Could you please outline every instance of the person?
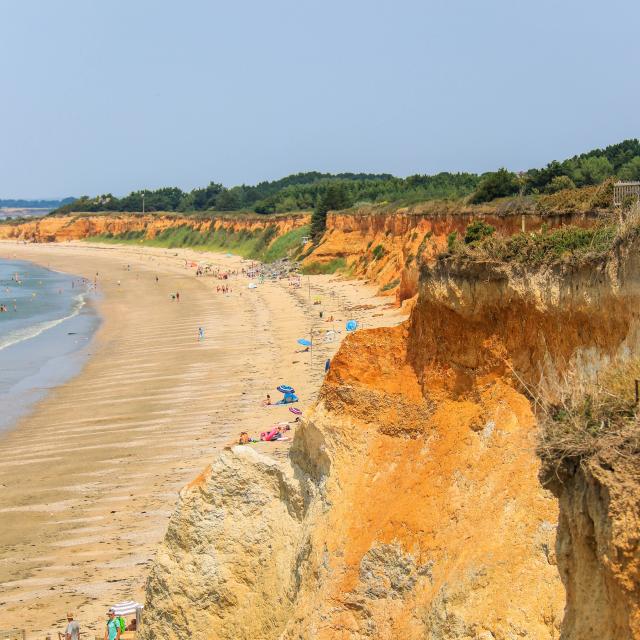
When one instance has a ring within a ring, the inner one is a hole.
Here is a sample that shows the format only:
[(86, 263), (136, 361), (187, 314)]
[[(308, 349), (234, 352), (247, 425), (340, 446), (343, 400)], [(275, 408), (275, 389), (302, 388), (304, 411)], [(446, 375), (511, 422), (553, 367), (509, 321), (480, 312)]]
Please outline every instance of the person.
[(156, 283), (157, 283), (159, 282), (159, 278), (156, 274), (155, 279)]
[(80, 634), (80, 628), (78, 622), (74, 620), (74, 616), (72, 612), (68, 612), (67, 615), (68, 624), (65, 631), (65, 640), (79, 640)]
[(240, 435), (239, 440), (239, 444), (243, 445), (244, 444), (248, 444), (250, 441), (250, 439), (247, 432), (243, 431)]
[(263, 402), (263, 405), (268, 406), (266, 405), (271, 405), (271, 398), (269, 393), (268, 395), (267, 393), (266, 398)]
[(108, 615), (104, 637), (104, 640), (120, 640), (121, 630), (119, 622), (115, 614), (115, 610), (112, 608), (110, 608), (107, 615)]
[(201, 327), (199, 327), (198, 330), (198, 340), (200, 341), (204, 339), (204, 329)]
[(180, 296), (179, 292), (176, 292), (176, 301), (179, 302), (180, 300)]
[(137, 629), (137, 622), (136, 618), (132, 618), (126, 628), (127, 631), (136, 631)]

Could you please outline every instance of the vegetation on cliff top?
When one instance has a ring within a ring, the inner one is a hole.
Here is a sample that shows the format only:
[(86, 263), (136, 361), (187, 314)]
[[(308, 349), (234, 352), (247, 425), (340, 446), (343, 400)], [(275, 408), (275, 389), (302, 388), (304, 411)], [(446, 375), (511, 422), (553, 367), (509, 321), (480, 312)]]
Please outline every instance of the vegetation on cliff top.
[(442, 172), (434, 175), (417, 175), (401, 178), (386, 174), (344, 173), (335, 174), (312, 172), (294, 174), (278, 180), (262, 182), (254, 186), (242, 185), (229, 188), (217, 182), (186, 192), (176, 187), (134, 191), (121, 199), (108, 193), (93, 198), (85, 196), (58, 208), (55, 213), (114, 211), (141, 211), (143, 198), (146, 211), (231, 211), (250, 210), (262, 214), (308, 210), (321, 211), (327, 207), (327, 200), (335, 200), (336, 190), (343, 195), (331, 209), (342, 209), (360, 205), (392, 202), (405, 205), (423, 201), (468, 199), (472, 203), (484, 203), (500, 198), (550, 196), (559, 193), (574, 193), (577, 187), (588, 187), (601, 184), (609, 179), (640, 180), (640, 140), (632, 139), (600, 149), (595, 149), (560, 162), (554, 161), (539, 169), (533, 169), (517, 174), (504, 168), (483, 174)]
[(618, 242), (640, 233), (640, 205), (637, 203), (628, 209), (620, 211), (617, 216), (609, 215), (593, 226), (586, 228), (570, 225), (550, 230), (544, 225), (539, 231), (522, 233), (507, 236), (495, 233), (495, 229), (481, 221), (474, 221), (468, 227), (462, 243), (455, 232), (449, 235), (447, 253), (441, 254), (440, 259), (455, 257), (475, 261), (488, 261), (506, 263), (519, 263), (534, 267), (569, 260), (589, 260), (598, 258), (608, 254)]

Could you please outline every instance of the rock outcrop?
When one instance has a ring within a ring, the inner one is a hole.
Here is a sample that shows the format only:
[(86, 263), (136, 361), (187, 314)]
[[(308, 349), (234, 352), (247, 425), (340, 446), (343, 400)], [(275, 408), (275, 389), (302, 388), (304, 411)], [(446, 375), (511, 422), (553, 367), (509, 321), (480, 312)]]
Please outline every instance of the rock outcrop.
[(610, 452), (581, 464), (567, 461), (558, 468), (546, 464), (540, 479), (559, 498), (560, 516), (556, 546), (557, 562), (566, 591), (567, 599), (561, 637), (567, 640), (585, 640), (596, 638), (604, 640), (640, 639), (640, 460)]

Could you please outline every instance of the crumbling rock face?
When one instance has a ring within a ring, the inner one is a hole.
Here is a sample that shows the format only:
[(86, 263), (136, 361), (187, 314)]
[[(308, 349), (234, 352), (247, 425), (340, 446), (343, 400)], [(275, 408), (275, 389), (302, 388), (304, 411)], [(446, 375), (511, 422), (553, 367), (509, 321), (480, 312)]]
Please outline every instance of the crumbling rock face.
[(188, 638), (256, 638), (277, 637), (289, 618), (299, 584), (294, 568), (304, 558), (305, 550), (299, 545), (305, 508), (300, 484), (292, 474), (270, 459), (264, 458), (248, 447), (236, 447), (222, 453), (212, 466), (182, 491), (178, 508), (170, 522), (164, 543), (160, 549), (149, 578), (148, 608), (145, 612), (145, 623), (141, 638), (183, 639)]
[(603, 640), (628, 640), (640, 638), (640, 460), (610, 454), (581, 464), (566, 460), (559, 469), (544, 467), (541, 479), (560, 500), (560, 514), (556, 550), (558, 565), (567, 593), (566, 609), (561, 637), (567, 640), (585, 640), (595, 638)]

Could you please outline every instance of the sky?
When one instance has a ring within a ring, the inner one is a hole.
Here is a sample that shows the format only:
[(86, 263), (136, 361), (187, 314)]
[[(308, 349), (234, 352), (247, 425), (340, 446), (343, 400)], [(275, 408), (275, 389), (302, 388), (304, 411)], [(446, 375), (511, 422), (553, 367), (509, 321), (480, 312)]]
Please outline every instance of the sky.
[(110, 193), (122, 195), (134, 189), (176, 185), (186, 190), (215, 181), (227, 185), (250, 184), (308, 170), (389, 173), (400, 176), (448, 171), (522, 170), (639, 135), (640, 2), (615, 0), (604, 3), (591, 0), (321, 0), (18, 0), (0, 0), (0, 197), (46, 198)]

